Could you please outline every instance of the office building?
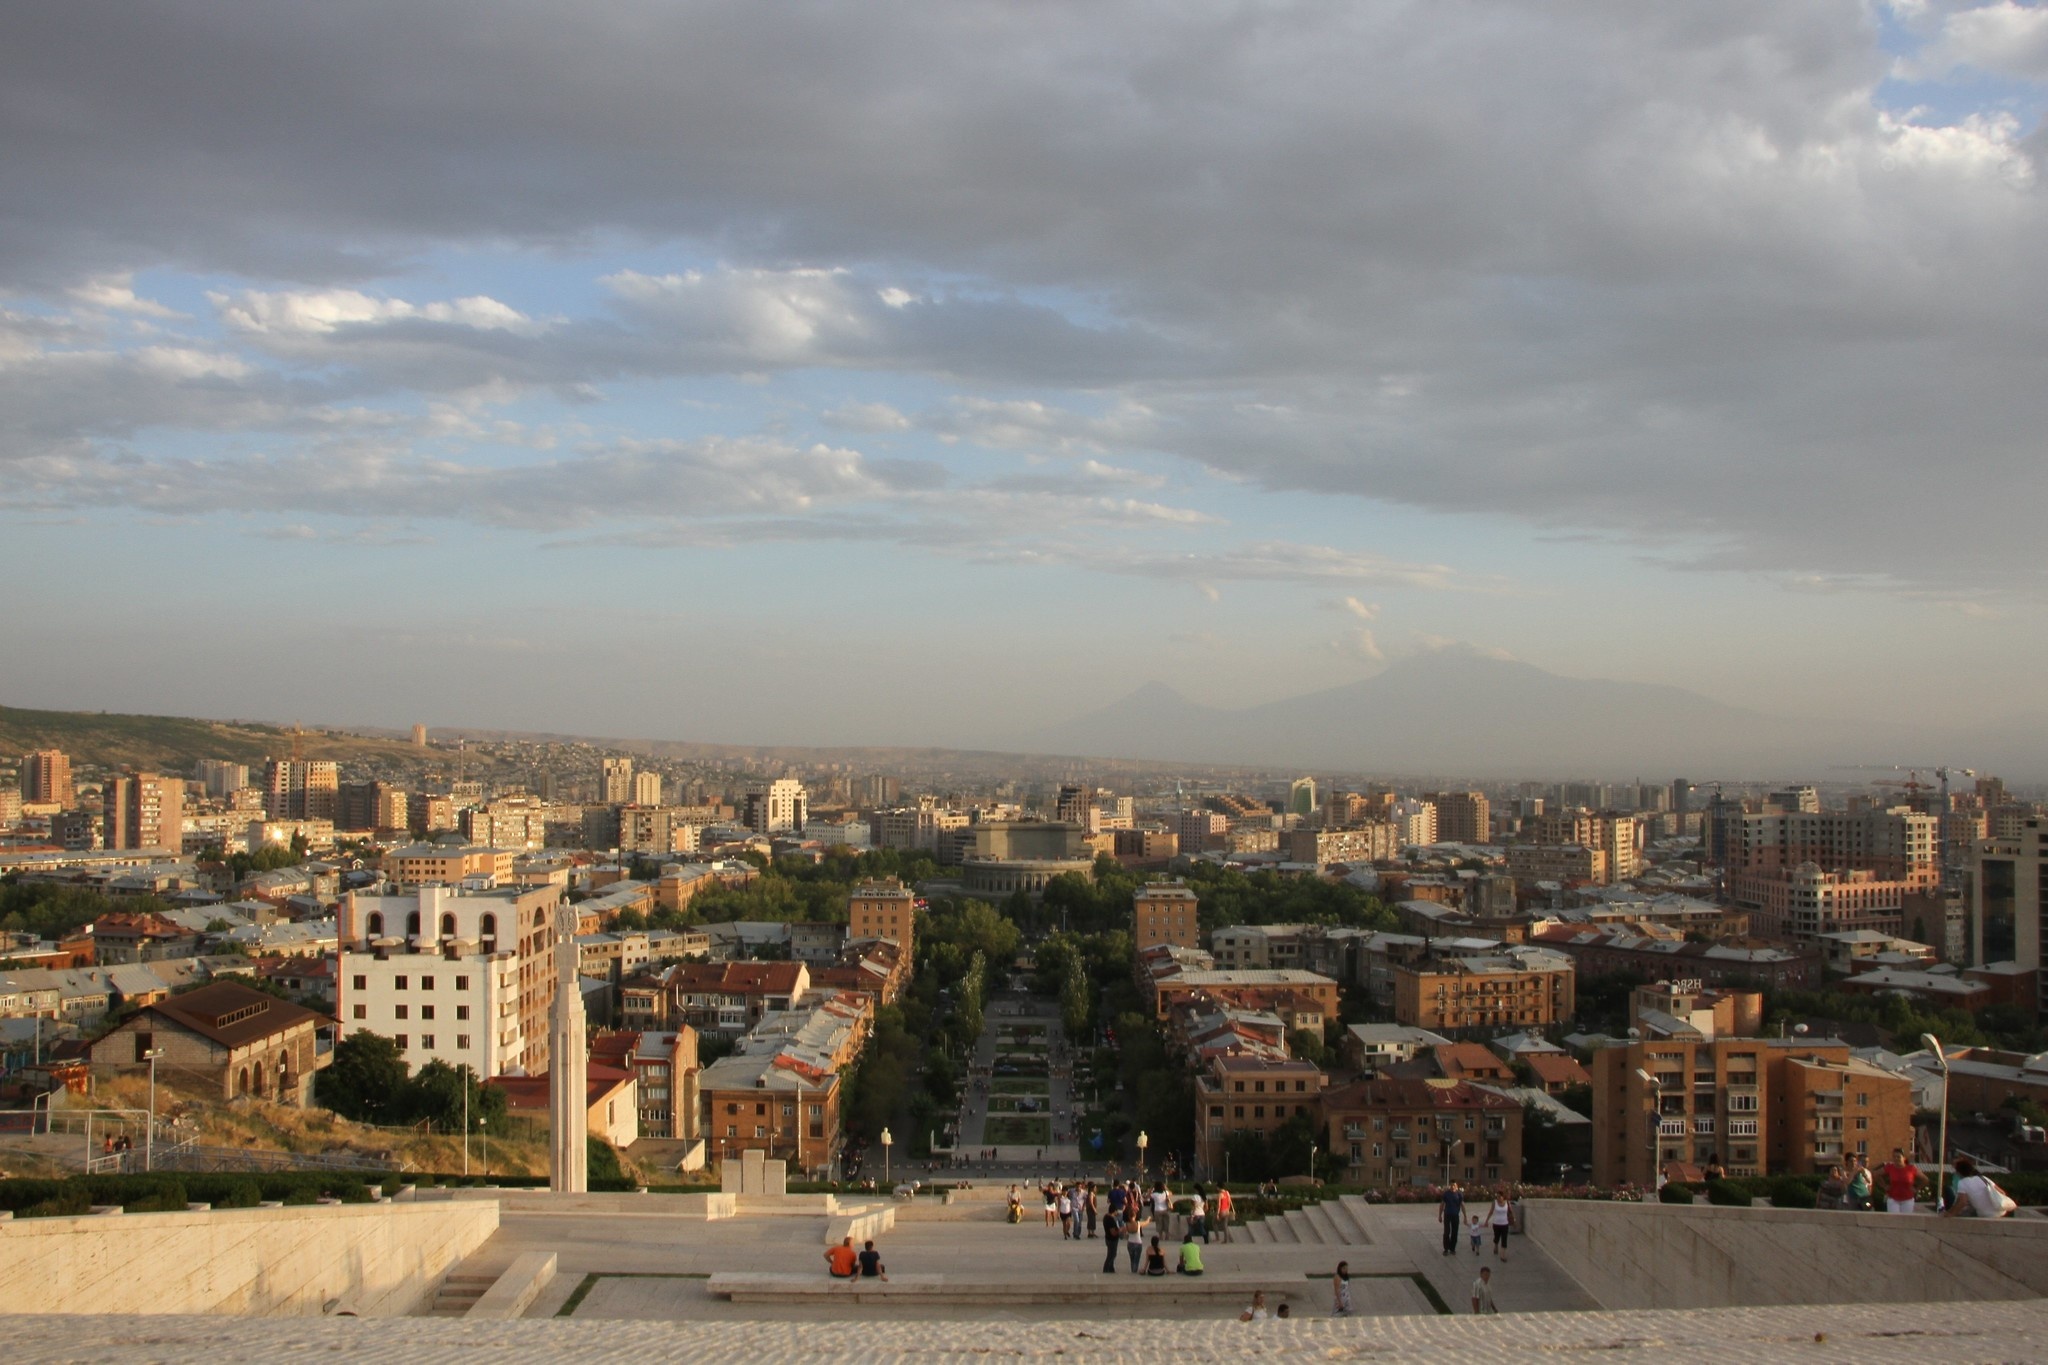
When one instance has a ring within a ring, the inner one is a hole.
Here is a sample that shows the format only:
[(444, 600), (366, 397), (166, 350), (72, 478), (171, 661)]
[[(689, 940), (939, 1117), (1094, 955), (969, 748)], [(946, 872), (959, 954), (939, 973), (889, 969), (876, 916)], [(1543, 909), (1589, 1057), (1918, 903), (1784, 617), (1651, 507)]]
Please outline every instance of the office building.
[(1438, 792), (1427, 799), (1436, 809), (1437, 841), (1473, 845), (1489, 843), (1491, 836), (1491, 806), (1487, 797), (1479, 791)]
[(196, 762), (194, 777), (202, 786), (207, 796), (223, 800), (250, 785), (249, 765), (219, 760), (206, 759)]
[(103, 843), (108, 849), (166, 849), (176, 852), (183, 851), (183, 780), (150, 773), (131, 773), (108, 780), (103, 789)]
[(744, 798), (742, 820), (746, 827), (760, 833), (801, 833), (806, 822), (807, 810), (807, 794), (803, 785), (795, 779), (784, 778), (747, 792)]
[[(1975, 966), (2009, 960), (2039, 981), (2044, 931), (2048, 931), (2048, 818), (2033, 816), (2020, 821), (2011, 836), (1989, 838), (1978, 845), (1975, 856), (1970, 909), (1970, 963)], [(2036, 997), (2037, 1012), (2044, 1002)]]

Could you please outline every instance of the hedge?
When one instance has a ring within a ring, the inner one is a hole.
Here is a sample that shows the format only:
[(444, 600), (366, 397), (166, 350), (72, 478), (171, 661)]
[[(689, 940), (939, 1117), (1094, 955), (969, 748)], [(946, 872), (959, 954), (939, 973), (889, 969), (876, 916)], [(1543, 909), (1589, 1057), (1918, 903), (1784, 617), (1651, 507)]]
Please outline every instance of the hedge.
[(1676, 1181), (1669, 1181), (1658, 1192), (1658, 1201), (1667, 1204), (1689, 1205), (1695, 1203), (1695, 1195), (1692, 1187), (1688, 1184)]
[(1739, 1187), (1729, 1180), (1723, 1179), (1708, 1182), (1706, 1190), (1709, 1203), (1714, 1205), (1736, 1207), (1749, 1207), (1752, 1203), (1753, 1196), (1745, 1189)]

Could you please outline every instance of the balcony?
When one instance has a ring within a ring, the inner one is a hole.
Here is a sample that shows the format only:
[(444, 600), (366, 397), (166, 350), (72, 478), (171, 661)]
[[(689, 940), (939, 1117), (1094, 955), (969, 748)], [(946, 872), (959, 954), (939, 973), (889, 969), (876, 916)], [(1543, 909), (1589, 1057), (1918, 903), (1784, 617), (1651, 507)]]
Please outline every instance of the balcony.
[(1758, 1134), (1758, 1119), (1729, 1119), (1727, 1125), (1727, 1135), (1732, 1138), (1755, 1138)]
[(1659, 1136), (1666, 1138), (1684, 1137), (1687, 1133), (1686, 1119), (1681, 1118), (1666, 1118), (1659, 1121)]
[(1814, 1092), (1812, 1096), (1817, 1110), (1823, 1112), (1833, 1112), (1840, 1111), (1843, 1106), (1843, 1096), (1841, 1092)]
[(1715, 1131), (1715, 1120), (1710, 1116), (1695, 1116), (1693, 1123), (1693, 1132), (1700, 1136), (1712, 1136)]
[(1348, 1124), (1342, 1128), (1343, 1137), (1349, 1141), (1356, 1141), (1363, 1140), (1366, 1135), (1366, 1131), (1362, 1125)]

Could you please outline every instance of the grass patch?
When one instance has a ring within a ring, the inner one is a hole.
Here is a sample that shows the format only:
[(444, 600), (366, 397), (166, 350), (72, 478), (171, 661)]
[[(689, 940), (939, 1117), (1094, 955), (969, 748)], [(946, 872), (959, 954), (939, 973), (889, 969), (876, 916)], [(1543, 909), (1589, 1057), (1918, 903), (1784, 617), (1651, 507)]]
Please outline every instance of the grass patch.
[(1049, 1079), (1030, 1077), (1006, 1076), (995, 1076), (990, 1079), (990, 1095), (1049, 1095)]
[(1021, 1145), (1046, 1146), (1051, 1144), (1051, 1123), (1048, 1117), (1023, 1117), (1011, 1115), (991, 1117), (986, 1122), (983, 1141), (995, 1145)]
[(992, 1094), (987, 1106), (991, 1114), (1014, 1114), (1021, 1113), (1045, 1116), (1046, 1100), (1044, 1096)]

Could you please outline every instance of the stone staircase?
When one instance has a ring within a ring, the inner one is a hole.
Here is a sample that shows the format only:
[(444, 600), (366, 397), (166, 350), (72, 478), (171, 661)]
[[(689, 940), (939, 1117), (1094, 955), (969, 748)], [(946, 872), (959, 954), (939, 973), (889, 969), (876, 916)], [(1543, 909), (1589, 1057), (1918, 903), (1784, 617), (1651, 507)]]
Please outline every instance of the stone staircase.
[(496, 1280), (499, 1275), (492, 1273), (456, 1272), (448, 1275), (439, 1287), (427, 1316), (435, 1317), (464, 1317)]
[(1360, 1196), (1348, 1195), (1341, 1198), (1308, 1205), (1276, 1216), (1248, 1222), (1233, 1231), (1254, 1245), (1306, 1245), (1363, 1246), (1374, 1244), (1370, 1206)]

